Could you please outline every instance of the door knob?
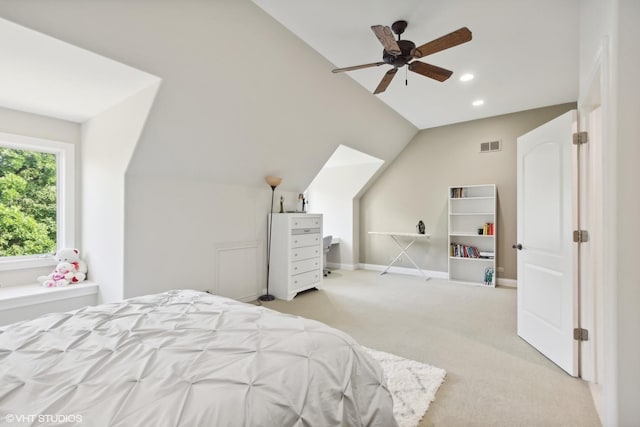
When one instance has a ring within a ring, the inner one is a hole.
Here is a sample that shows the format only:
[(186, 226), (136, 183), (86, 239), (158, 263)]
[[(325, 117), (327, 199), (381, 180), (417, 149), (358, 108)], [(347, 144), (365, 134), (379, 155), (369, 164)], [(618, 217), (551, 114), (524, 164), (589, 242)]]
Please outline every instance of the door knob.
[(519, 250), (522, 250), (523, 248), (522, 244), (519, 243), (517, 244), (512, 245), (512, 248)]

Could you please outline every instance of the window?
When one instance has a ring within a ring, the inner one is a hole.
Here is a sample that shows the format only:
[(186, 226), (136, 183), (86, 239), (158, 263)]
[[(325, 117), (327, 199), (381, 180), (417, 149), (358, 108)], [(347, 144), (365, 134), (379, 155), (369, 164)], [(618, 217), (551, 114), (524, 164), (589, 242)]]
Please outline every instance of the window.
[(47, 255), (54, 253), (58, 248), (75, 246), (74, 233), (75, 190), (74, 145), (69, 143), (0, 133), (0, 270), (35, 267), (50, 264), (53, 258)]

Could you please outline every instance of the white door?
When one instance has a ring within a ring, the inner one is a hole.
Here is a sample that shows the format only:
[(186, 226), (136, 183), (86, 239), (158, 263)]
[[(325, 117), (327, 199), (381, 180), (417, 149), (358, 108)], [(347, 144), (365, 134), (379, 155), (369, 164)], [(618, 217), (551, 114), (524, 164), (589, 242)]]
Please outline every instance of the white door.
[(573, 237), (574, 213), (574, 150), (572, 138), (576, 123), (576, 111), (571, 111), (518, 138), (517, 144), (517, 247), (518, 251), (517, 262), (518, 288), (517, 334), (571, 375), (578, 376), (578, 347), (573, 338), (577, 298), (577, 287), (574, 281), (574, 249)]

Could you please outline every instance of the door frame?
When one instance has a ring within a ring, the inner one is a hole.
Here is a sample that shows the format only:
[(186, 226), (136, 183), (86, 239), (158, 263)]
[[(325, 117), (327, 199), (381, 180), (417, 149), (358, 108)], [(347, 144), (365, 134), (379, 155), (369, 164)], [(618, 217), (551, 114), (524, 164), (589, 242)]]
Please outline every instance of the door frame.
[[(584, 95), (577, 101), (579, 130), (589, 132), (589, 141), (581, 159), (581, 170), (588, 170), (588, 175), (584, 176), (585, 185), (581, 185), (581, 227), (589, 231), (590, 237), (589, 248), (581, 253), (581, 266), (580, 322), (589, 332), (589, 341), (581, 342), (581, 371), (583, 379), (590, 382), (590, 389), (601, 420), (607, 419), (606, 414), (613, 410), (616, 398), (613, 382), (615, 370), (615, 269), (615, 232), (614, 209), (616, 205), (615, 162), (614, 130), (611, 124), (612, 111), (607, 101), (611, 100), (609, 38), (603, 37), (593, 68), (587, 79), (582, 83)], [(593, 112), (600, 109), (599, 129), (594, 129)]]

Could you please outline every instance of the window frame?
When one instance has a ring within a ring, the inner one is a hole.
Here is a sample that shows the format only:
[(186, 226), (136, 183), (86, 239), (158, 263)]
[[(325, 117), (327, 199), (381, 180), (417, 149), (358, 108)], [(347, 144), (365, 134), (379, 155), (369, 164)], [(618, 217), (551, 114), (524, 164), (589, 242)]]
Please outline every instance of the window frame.
[[(76, 220), (75, 216), (76, 206), (76, 196), (75, 183), (76, 179), (75, 158), (76, 147), (73, 143), (28, 136), (5, 133), (0, 132), (0, 146), (16, 149), (56, 154), (56, 217), (57, 221), (56, 248), (76, 247)], [(0, 256), (0, 271), (42, 267), (55, 265), (55, 259), (53, 254), (38, 254), (34, 255), (12, 256)]]

